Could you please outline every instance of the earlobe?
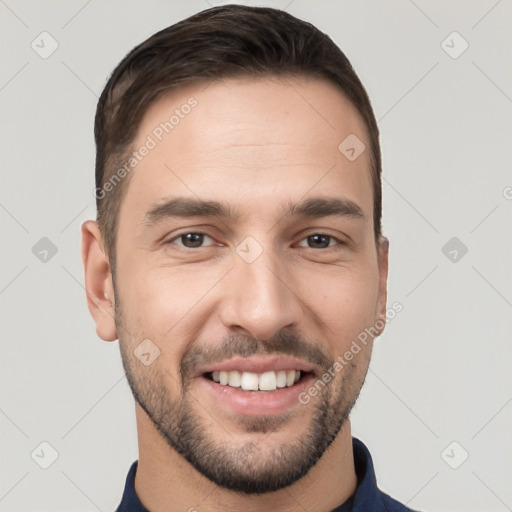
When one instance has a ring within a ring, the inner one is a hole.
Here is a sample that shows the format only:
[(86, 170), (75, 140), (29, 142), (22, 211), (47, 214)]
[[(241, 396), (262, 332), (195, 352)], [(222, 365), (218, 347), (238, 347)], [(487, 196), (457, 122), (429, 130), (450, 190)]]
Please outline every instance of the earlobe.
[(89, 310), (96, 324), (96, 330), (99, 337), (106, 341), (113, 341), (117, 339), (117, 335), (115, 323), (114, 298), (112, 276), (107, 256), (105, 252), (100, 229), (96, 221), (88, 220), (81, 225), (82, 243), (82, 258), (84, 266), (85, 280), (85, 285)]
[(379, 336), (383, 332), (386, 322), (387, 292), (388, 264), (389, 244), (389, 240), (385, 237), (381, 235), (377, 249), (378, 253), (379, 279), (379, 286), (376, 313), (376, 325), (379, 331)]

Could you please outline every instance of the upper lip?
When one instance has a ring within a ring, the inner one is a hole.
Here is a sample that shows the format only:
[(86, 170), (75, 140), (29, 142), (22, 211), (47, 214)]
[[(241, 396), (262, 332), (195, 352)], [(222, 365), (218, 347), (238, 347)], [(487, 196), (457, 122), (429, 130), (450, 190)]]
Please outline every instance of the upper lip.
[(249, 358), (236, 357), (213, 364), (204, 367), (198, 371), (198, 376), (215, 371), (235, 371), (259, 373), (264, 373), (269, 371), (292, 370), (300, 370), (306, 372), (310, 372), (314, 369), (312, 365), (300, 359), (288, 356), (254, 356)]

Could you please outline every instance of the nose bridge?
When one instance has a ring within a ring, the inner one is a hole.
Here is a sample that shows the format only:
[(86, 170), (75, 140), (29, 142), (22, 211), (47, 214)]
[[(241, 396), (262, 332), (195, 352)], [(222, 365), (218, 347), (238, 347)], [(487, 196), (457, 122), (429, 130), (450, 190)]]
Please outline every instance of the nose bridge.
[(287, 283), (289, 273), (285, 269), (283, 262), (271, 247), (259, 248), (249, 239), (246, 245), (242, 242), (237, 249), (234, 267), (230, 275), (229, 289), (226, 294), (223, 306), (223, 320), (227, 328), (241, 328), (254, 338), (264, 340), (271, 337), (282, 328), (289, 326), (298, 322), (301, 314), (301, 308), (297, 297), (291, 288), (291, 284)]

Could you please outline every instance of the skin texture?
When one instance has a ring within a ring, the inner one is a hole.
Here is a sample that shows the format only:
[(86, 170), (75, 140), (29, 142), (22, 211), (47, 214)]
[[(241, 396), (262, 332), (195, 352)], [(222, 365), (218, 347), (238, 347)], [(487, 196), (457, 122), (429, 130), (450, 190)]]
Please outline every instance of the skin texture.
[[(133, 147), (140, 147), (155, 128), (193, 95), (198, 105), (135, 166), (120, 209), (115, 290), (97, 222), (88, 221), (82, 225), (82, 247), (88, 303), (99, 336), (108, 342), (119, 338), (125, 372), (135, 397), (140, 459), (135, 484), (140, 501), (150, 510), (296, 510), (299, 503), (309, 511), (330, 511), (353, 494), (356, 484), (348, 416), (363, 383), (371, 356), (372, 340), (306, 405), (297, 401), (280, 414), (238, 415), (209, 391), (196, 371), (207, 363), (228, 359), (232, 353), (243, 357), (290, 354), (310, 364), (315, 382), (348, 349), (359, 333), (385, 319), (388, 258), (388, 241), (374, 242), (373, 201), (368, 149), (352, 163), (337, 148), (352, 133), (370, 147), (364, 123), (356, 110), (338, 89), (321, 79), (229, 79), (184, 87), (163, 97), (148, 109), (142, 121)], [(237, 218), (204, 217), (168, 218), (149, 226), (145, 221), (148, 210), (174, 197), (222, 201), (238, 214)], [(313, 197), (342, 198), (359, 206), (364, 216), (294, 217), (286, 214), (288, 205)], [(147, 338), (160, 349), (160, 355), (147, 367), (134, 356), (134, 349)], [(262, 252), (249, 264), (236, 249), (248, 236), (258, 243), (249, 250)], [(205, 233), (202, 243), (187, 243), (186, 233)]]

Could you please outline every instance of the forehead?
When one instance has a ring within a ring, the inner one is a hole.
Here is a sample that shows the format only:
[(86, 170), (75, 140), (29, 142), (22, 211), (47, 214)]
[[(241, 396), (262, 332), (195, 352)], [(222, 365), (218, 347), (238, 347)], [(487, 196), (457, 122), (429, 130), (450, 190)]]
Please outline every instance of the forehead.
[[(174, 196), (187, 196), (222, 200), (242, 209), (249, 201), (255, 207), (259, 201), (278, 201), (281, 196), (287, 203), (309, 193), (340, 195), (359, 204), (367, 214), (372, 209), (372, 198), (369, 160), (370, 146), (365, 125), (357, 110), (341, 91), (332, 84), (323, 80), (300, 78), (245, 78), (190, 85), (176, 90), (157, 101), (145, 112), (132, 148), (137, 152), (144, 146), (151, 147), (134, 167), (124, 203), (121, 208), (141, 216), (154, 204)], [(338, 146), (354, 135), (366, 148), (356, 160), (349, 160)]]

